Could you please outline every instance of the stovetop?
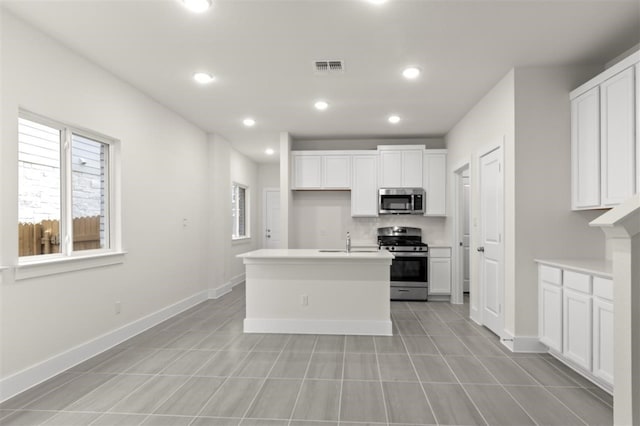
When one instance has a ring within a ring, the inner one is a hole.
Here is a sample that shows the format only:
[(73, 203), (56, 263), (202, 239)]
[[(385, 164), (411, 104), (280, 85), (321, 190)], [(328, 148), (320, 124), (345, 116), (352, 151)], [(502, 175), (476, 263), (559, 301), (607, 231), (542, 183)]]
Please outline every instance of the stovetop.
[(421, 228), (399, 227), (395, 227), (390, 227), (378, 228), (378, 242), (381, 248), (391, 251), (405, 251), (427, 252), (429, 246), (421, 241)]

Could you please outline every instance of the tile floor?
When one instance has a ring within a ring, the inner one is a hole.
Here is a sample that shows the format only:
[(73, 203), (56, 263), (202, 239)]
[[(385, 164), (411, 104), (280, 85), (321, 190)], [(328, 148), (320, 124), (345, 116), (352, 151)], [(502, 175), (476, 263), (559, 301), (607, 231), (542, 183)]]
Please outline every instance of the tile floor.
[(290, 426), (373, 425), (604, 425), (612, 423), (612, 398), (549, 356), (532, 354), (512, 354), (502, 347), (492, 333), (468, 320), (468, 305), (451, 305), (447, 303), (392, 302), (394, 337), (243, 334), (244, 289), (240, 286), (222, 298), (205, 302), (102, 354), (0, 405), (0, 425), (239, 425)]

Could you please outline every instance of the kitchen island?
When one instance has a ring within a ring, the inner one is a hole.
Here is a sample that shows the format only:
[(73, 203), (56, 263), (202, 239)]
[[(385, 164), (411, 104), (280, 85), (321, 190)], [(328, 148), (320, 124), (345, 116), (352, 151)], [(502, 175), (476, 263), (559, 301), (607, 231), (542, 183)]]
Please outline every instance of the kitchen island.
[(262, 249), (238, 255), (244, 262), (246, 269), (246, 315), (243, 329), (247, 333), (269, 333), (379, 335), (392, 335), (392, 326), (390, 316), (390, 267), (393, 255), (386, 251), (368, 250), (355, 250), (349, 253), (337, 250), (291, 249)]

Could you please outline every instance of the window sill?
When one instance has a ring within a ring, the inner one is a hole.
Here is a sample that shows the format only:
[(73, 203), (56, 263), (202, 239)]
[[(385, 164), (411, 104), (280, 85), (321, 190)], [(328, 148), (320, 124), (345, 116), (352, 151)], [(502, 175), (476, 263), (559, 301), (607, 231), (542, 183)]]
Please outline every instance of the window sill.
[(15, 267), (15, 281), (21, 280), (82, 270), (90, 269), (124, 263), (125, 251), (104, 253), (92, 255), (51, 259), (40, 261), (25, 262)]
[(248, 243), (251, 241), (251, 237), (249, 236), (246, 237), (232, 238), (232, 245), (239, 244)]

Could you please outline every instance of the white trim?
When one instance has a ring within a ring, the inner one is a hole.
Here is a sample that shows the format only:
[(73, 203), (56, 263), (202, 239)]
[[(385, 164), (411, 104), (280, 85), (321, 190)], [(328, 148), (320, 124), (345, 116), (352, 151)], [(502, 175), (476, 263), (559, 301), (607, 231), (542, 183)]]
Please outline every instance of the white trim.
[(242, 273), (232, 278), (227, 282), (220, 286), (216, 288), (210, 289), (208, 292), (208, 299), (216, 299), (230, 292), (235, 286), (244, 282), (246, 274)]
[(30, 388), (39, 384), (60, 373), (93, 357), (168, 319), (206, 300), (207, 291), (198, 293), (123, 326), (117, 329), (108, 332), (94, 339), (81, 344), (41, 362), (0, 380), (0, 401), (4, 401)]
[(452, 259), (452, 273), (451, 304), (462, 304), (464, 299), (463, 296), (464, 288), (463, 281), (464, 277), (463, 266), (463, 258), (461, 254), (461, 250), (460, 241), (462, 240), (461, 229), (461, 225), (462, 221), (461, 214), (462, 205), (461, 200), (462, 192), (460, 191), (462, 182), (462, 173), (466, 170), (470, 170), (470, 160), (453, 170), (454, 194), (453, 201), (454, 205), (453, 212), (453, 236)]
[(546, 353), (548, 350), (547, 346), (541, 343), (538, 336), (514, 336), (505, 329), (502, 333), (503, 337), (501, 338), (500, 342), (512, 352), (517, 353)]
[[(263, 187), (262, 202), (262, 247), (266, 249), (267, 243), (266, 233), (267, 219), (267, 192), (278, 192), (280, 195), (280, 187)], [(278, 201), (280, 202), (280, 197), (278, 197)]]
[(33, 278), (64, 273), (75, 271), (95, 268), (124, 263), (126, 252), (100, 252), (92, 255), (70, 256), (62, 256), (39, 261), (21, 263), (14, 268), (14, 276), (16, 281)]
[(355, 335), (367, 335), (392, 336), (392, 325), (391, 320), (376, 321), (356, 320), (315, 320), (293, 319), (266, 319), (246, 318), (244, 321), (244, 333), (282, 333), (305, 334)]
[(608, 79), (622, 71), (640, 62), (640, 51), (637, 51), (624, 58), (593, 78), (570, 92), (570, 99), (573, 99), (593, 88), (601, 84)]

